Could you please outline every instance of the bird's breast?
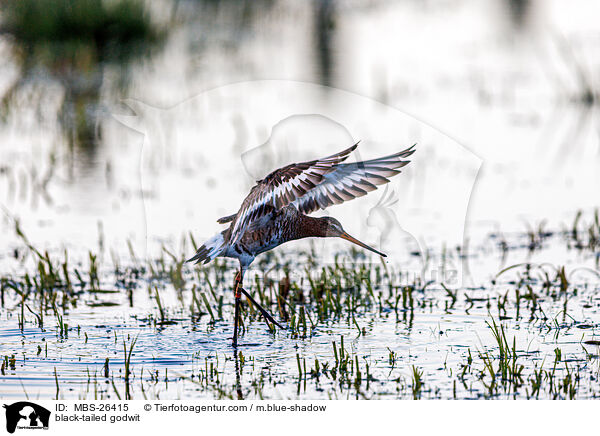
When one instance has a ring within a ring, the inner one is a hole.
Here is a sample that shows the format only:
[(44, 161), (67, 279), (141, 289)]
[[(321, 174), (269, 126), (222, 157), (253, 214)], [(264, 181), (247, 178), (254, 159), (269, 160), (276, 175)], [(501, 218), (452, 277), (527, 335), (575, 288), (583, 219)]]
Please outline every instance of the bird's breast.
[(285, 210), (278, 214), (268, 221), (264, 222), (261, 226), (247, 230), (239, 241), (242, 249), (253, 254), (258, 254), (272, 249), (290, 240), (297, 239), (296, 232), (298, 225), (296, 221), (297, 215)]

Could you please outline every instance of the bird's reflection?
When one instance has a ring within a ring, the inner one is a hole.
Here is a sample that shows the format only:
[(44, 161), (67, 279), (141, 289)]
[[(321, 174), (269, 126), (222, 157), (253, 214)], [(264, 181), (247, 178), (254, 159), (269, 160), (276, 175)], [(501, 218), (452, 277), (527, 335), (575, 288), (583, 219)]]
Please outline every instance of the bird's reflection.
[(238, 351), (234, 349), (234, 353), (233, 351), (235, 364), (236, 380), (236, 385), (237, 399), (239, 400), (243, 400), (244, 398), (241, 386), (241, 366)]

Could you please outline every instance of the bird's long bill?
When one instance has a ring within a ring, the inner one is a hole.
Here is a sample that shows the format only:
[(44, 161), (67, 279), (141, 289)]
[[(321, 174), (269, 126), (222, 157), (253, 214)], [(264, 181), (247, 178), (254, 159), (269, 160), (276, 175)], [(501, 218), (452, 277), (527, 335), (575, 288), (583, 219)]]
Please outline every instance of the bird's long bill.
[(384, 257), (387, 257), (386, 254), (382, 253), (356, 239), (345, 232), (344, 232), (339, 236), (342, 238), (362, 247)]

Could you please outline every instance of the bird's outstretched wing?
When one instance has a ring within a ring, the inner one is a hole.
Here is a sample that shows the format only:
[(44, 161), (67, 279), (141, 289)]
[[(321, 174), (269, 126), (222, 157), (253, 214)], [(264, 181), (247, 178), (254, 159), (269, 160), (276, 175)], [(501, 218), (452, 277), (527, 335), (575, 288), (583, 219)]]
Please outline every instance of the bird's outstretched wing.
[(229, 236), (231, 243), (237, 241), (252, 223), (269, 214), (288, 205), (305, 195), (321, 183), (325, 175), (334, 170), (337, 165), (345, 160), (354, 149), (359, 145), (357, 143), (343, 151), (324, 158), (306, 162), (291, 164), (274, 171), (256, 184), (245, 199), (231, 224)]
[(297, 207), (299, 211), (306, 214), (362, 196), (376, 189), (380, 185), (388, 183), (390, 177), (400, 173), (399, 169), (408, 164), (409, 160), (403, 160), (414, 153), (416, 144), (396, 154), (361, 162), (337, 164), (332, 171), (325, 174), (321, 182), (302, 196), (291, 203)]
[(303, 163), (292, 164), (274, 171), (254, 186), (234, 218), (230, 228), (230, 242), (236, 242), (248, 227), (274, 211), (291, 204), (295, 205), (298, 210), (306, 214), (362, 196), (373, 190), (378, 186), (389, 182), (388, 178), (400, 173), (399, 169), (411, 162), (404, 159), (413, 154), (415, 145), (400, 152), (387, 156), (366, 161), (351, 163), (342, 163), (358, 145), (358, 143), (343, 151), (325, 158)]

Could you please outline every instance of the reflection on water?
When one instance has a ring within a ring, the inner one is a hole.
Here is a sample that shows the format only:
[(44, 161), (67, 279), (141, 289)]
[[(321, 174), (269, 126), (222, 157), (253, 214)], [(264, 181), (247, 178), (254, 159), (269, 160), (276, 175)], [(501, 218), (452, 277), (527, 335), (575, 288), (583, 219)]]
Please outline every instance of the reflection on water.
[(521, 29), (527, 25), (530, 11), (532, 4), (531, 0), (505, 0), (505, 3), (508, 7), (511, 19), (513, 23), (517, 29)]
[(332, 70), (334, 66), (333, 52), (334, 43), (333, 39), (336, 26), (335, 0), (324, 0), (312, 2), (315, 6), (315, 20), (316, 56), (318, 60), (321, 81), (320, 83), (327, 86), (334, 85), (332, 82)]
[[(151, 22), (143, 4), (136, 0), (121, 0), (109, 3), (98, 0), (72, 1), (20, 0), (6, 2), (2, 17), (2, 26), (10, 42), (10, 57), (18, 72), (1, 99), (5, 118), (13, 112), (15, 117), (21, 117), (24, 109), (35, 108), (39, 120), (50, 120), (54, 117), (53, 108), (57, 111), (56, 120), (61, 130), (69, 161), (69, 175), (74, 178), (73, 163), (81, 164), (83, 171), (98, 165), (97, 153), (102, 140), (102, 118), (106, 116), (102, 107), (103, 93), (114, 96), (127, 94), (131, 63), (149, 56), (161, 36)], [(53, 102), (55, 107), (48, 105), (49, 101)], [(26, 108), (24, 102), (24, 95), (27, 99)]]
[[(594, 20), (567, 2), (459, 1), (455, 9), (431, 4), (372, 2), (367, 7), (329, 1), (301, 2), (283, 1), (229, 1), (131, 2), (130, 9), (144, 8), (134, 27), (145, 40), (164, 43), (136, 44), (126, 32), (104, 35), (105, 42), (82, 38), (75, 47), (61, 35), (17, 32), (6, 27), (8, 14), (3, 16), (4, 51), (13, 66), (0, 74), (6, 119), (0, 130), (2, 163), (0, 200), (9, 212), (21, 218), (31, 237), (56, 245), (68, 240), (81, 247), (96, 244), (98, 221), (102, 221), (107, 236), (120, 247), (125, 238), (145, 245), (148, 209), (182, 211), (166, 219), (148, 235), (162, 241), (204, 223), (204, 215), (231, 214), (253, 180), (260, 177), (245, 161), (253, 154), (259, 157), (262, 176), (288, 158), (278, 145), (278, 153), (259, 156), (254, 151), (277, 131), (282, 118), (258, 123), (248, 110), (270, 112), (272, 106), (301, 108), (289, 116), (322, 115), (333, 92), (322, 91), (309, 112), (294, 101), (277, 100), (276, 88), (265, 87), (252, 109), (229, 97), (213, 98), (210, 109), (186, 98), (225, 84), (258, 79), (288, 79), (327, 84), (377, 98), (417, 116), (466, 145), (484, 161), (469, 208), (471, 232), (479, 222), (499, 221), (505, 229), (523, 229), (523, 222), (568, 215), (575, 209), (595, 207), (593, 187), (597, 185), (598, 136), (595, 84), (588, 72), (597, 69)], [(312, 127), (288, 132), (289, 147), (299, 146), (313, 157), (322, 154), (307, 133), (327, 135), (324, 129)], [(527, 35), (516, 35), (498, 19), (498, 7), (536, 22)], [(223, 174), (237, 182), (227, 202), (208, 214), (200, 213), (199, 198), (223, 197)], [(415, 122), (400, 133), (394, 147), (424, 142), (426, 128)], [(423, 186), (412, 186), (401, 205), (426, 214)], [(380, 141), (377, 128), (365, 135), (352, 125), (351, 140)], [(434, 178), (453, 160), (451, 156), (431, 170), (421, 166), (422, 176)], [(159, 185), (174, 181), (168, 195), (174, 202), (166, 209)], [(160, 111), (184, 101), (185, 111)], [(109, 117), (110, 113), (129, 126), (141, 126), (135, 132)], [(427, 163), (442, 151), (438, 142), (422, 146), (438, 148)], [(194, 186), (195, 190), (176, 193), (176, 186)], [(243, 153), (245, 171), (237, 170)], [(408, 172), (399, 188), (410, 182)], [(237, 168), (230, 175), (224, 167)], [(131, 217), (125, 226), (121, 216)], [(206, 153), (218, 154), (218, 161)], [(209, 144), (220, 146), (218, 153)]]

